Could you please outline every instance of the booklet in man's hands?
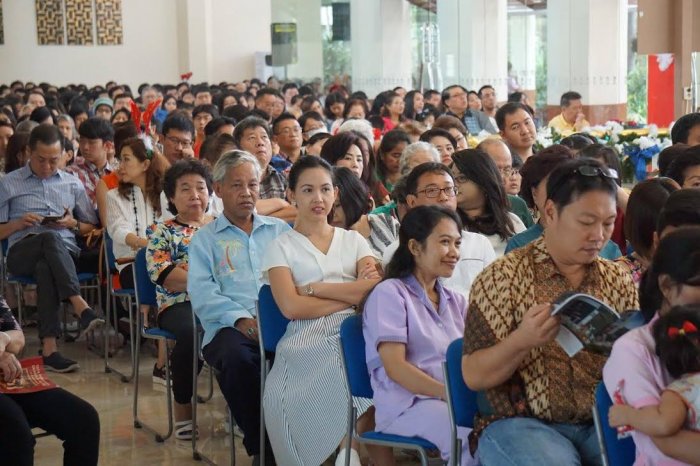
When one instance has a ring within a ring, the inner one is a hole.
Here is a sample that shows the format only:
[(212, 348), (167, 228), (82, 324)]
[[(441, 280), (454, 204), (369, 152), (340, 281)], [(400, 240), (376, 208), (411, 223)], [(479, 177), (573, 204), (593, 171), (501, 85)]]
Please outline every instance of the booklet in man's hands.
[(585, 348), (598, 353), (609, 354), (612, 348), (614, 341), (629, 330), (644, 325), (644, 319), (640, 311), (625, 312), (622, 316), (603, 302), (592, 296), (581, 293), (564, 293), (554, 301), (552, 314), (561, 317), (561, 324), (556, 340), (568, 355), (572, 357), (581, 350)]

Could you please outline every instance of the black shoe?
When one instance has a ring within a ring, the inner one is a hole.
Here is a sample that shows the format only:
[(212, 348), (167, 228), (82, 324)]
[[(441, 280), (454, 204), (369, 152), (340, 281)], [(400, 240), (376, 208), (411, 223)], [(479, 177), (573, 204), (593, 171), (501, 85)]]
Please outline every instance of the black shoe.
[(79, 369), (79, 364), (75, 361), (64, 357), (57, 351), (48, 356), (42, 356), (44, 366), (47, 371), (62, 373), (72, 372)]
[(97, 316), (94, 310), (90, 308), (86, 308), (80, 315), (79, 319), (79, 323), (81, 334), (82, 335), (104, 325), (105, 324), (105, 320)]

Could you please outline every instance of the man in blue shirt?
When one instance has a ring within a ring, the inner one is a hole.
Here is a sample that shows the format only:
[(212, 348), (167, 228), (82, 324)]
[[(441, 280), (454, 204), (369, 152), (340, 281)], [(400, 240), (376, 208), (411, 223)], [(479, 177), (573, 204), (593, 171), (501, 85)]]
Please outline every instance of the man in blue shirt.
[(465, 126), (472, 135), (476, 136), (483, 130), (493, 134), (498, 132), (486, 115), (480, 111), (471, 110), (468, 105), (467, 91), (462, 85), (452, 85), (443, 90), (442, 95), (443, 106), (447, 109), (447, 114), (457, 117)]
[(30, 157), (27, 165), (7, 175), (0, 183), (0, 239), (8, 240), (7, 267), (12, 274), (30, 276), (36, 280), (38, 293), (37, 304), (39, 315), (39, 337), (43, 340), (42, 347), (43, 362), (48, 371), (69, 372), (79, 368), (76, 362), (64, 357), (57, 351), (56, 338), (61, 332), (59, 313), (61, 301), (68, 300), (79, 317), (80, 329), (86, 332), (104, 323), (81, 296), (76, 267), (81, 253), (76, 241), (76, 235), (85, 235), (94, 229), (98, 221), (95, 212), (80, 179), (57, 169), (62, 153), (61, 136), (57, 127), (50, 125), (40, 125), (32, 131), (29, 141)]
[[(261, 168), (256, 158), (248, 152), (232, 151), (223, 155), (214, 167), (213, 174), (216, 194), (223, 200), (223, 215), (199, 230), (192, 239), (189, 249), (188, 291), (193, 309), (200, 320), (205, 332), (202, 343), (204, 359), (217, 370), (218, 383), (236, 421), (245, 434), (244, 444), (249, 455), (256, 456), (260, 454), (260, 364), (255, 306), (262, 280), (261, 265), (267, 245), (280, 234), (290, 229), (288, 224), (276, 218), (257, 215), (255, 208), (260, 188)], [(268, 446), (265, 457), (268, 464), (274, 464), (273, 455)]]

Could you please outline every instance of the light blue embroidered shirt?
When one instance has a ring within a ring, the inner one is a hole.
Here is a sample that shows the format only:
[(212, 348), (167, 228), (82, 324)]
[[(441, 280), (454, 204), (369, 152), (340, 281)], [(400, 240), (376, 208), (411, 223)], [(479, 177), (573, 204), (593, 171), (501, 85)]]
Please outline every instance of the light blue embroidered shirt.
[(255, 305), (260, 287), (264, 284), (262, 277), (261, 265), (267, 246), (283, 232), (290, 230), (290, 226), (282, 220), (265, 216), (253, 215), (253, 229), (250, 236), (230, 222), (225, 215), (221, 215), (214, 221), (204, 226), (194, 235), (189, 247), (188, 292), (193, 309), (200, 320), (205, 333), (202, 346), (206, 346), (222, 328), (234, 326), (236, 321), (241, 318), (253, 318), (256, 313)]
[[(28, 164), (6, 175), (0, 182), (0, 223), (6, 223), (21, 217), (28, 213), (33, 213), (43, 216), (63, 216), (66, 210), (70, 211), (78, 221), (95, 225), (99, 223), (97, 217), (83, 185), (77, 177), (60, 170), (48, 178), (42, 180), (32, 172)], [(68, 248), (75, 252), (79, 251), (74, 234), (70, 229), (61, 229), (55, 230), (49, 226), (43, 225), (37, 225), (18, 231), (9, 236), (9, 247), (29, 234), (36, 234), (48, 231), (57, 231), (62, 237)]]

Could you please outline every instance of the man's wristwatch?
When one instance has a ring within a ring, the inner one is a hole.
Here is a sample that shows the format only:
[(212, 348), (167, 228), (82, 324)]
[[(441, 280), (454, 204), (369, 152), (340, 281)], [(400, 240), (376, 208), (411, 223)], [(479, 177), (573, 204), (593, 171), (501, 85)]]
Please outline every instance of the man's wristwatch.
[(81, 232), (80, 227), (80, 223), (77, 219), (76, 222), (76, 226), (72, 228), (71, 227), (71, 231), (77, 236), (80, 236)]
[(311, 285), (312, 284), (307, 284), (307, 285), (304, 291), (307, 296), (314, 296), (314, 291)]

